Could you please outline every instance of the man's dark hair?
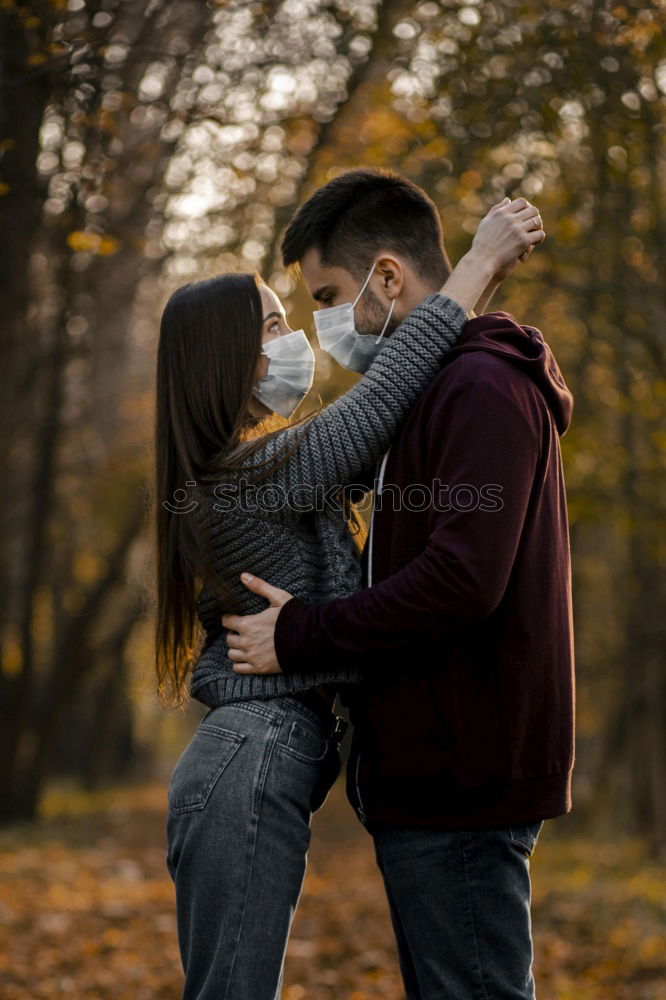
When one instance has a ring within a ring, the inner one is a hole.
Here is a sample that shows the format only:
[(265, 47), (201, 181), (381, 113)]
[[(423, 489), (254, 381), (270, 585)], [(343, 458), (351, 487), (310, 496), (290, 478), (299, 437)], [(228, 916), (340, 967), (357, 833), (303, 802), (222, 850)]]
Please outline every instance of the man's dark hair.
[(393, 251), (405, 257), (423, 279), (439, 284), (444, 282), (451, 269), (443, 244), (441, 222), (435, 205), (422, 189), (394, 171), (365, 168), (356, 168), (341, 174), (316, 191), (299, 209), (286, 230), (281, 247), (285, 268), (297, 264), (311, 248), (317, 249), (323, 265), (341, 267), (358, 278), (366, 271), (379, 250)]

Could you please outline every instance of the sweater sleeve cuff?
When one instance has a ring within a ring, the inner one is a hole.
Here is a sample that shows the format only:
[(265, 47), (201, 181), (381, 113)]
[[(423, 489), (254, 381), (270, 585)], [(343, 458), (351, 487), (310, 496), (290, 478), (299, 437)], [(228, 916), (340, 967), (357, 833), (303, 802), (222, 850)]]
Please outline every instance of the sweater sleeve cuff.
[(435, 320), (445, 316), (448, 321), (453, 324), (460, 324), (464, 325), (468, 320), (468, 314), (460, 304), (454, 299), (445, 294), (441, 294), (439, 291), (428, 294), (421, 303), (421, 307), (431, 312), (431, 317)]
[(317, 607), (308, 604), (300, 598), (292, 597), (281, 609), (276, 622), (274, 639), (276, 654), (279, 666), (284, 674), (303, 673), (319, 673), (322, 668), (321, 660), (317, 648)]

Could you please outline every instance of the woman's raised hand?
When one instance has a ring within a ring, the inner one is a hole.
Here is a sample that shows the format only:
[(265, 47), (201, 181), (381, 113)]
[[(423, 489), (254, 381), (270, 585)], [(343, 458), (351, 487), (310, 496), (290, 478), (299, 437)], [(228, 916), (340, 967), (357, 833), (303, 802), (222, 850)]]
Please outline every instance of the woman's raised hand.
[(546, 236), (539, 210), (523, 197), (512, 200), (506, 199), (492, 207), (480, 223), (472, 244), (472, 252), (490, 261), (495, 279), (502, 280), (511, 272), (520, 260), (524, 260), (535, 246), (542, 242)]
[(540, 214), (524, 197), (511, 201), (507, 198), (493, 207), (482, 220), (476, 233), (470, 249), (461, 259), (439, 292), (456, 301), (469, 314), (479, 302), (489, 298), (488, 290), (493, 288), (511, 272), (521, 258), (526, 257), (534, 246), (542, 242), (545, 237)]

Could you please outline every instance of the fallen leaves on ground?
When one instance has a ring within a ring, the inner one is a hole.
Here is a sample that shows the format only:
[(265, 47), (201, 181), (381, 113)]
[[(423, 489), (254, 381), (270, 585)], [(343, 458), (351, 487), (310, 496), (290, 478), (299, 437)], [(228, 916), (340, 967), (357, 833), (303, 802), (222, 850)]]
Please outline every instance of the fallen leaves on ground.
[[(50, 794), (41, 824), (19, 824), (0, 833), (0, 994), (4, 1000), (43, 1000), (71, 996), (81, 1000), (180, 1000), (182, 979), (176, 933), (174, 891), (165, 866), (165, 787), (153, 784), (93, 794)], [(534, 937), (539, 1000), (662, 1000), (666, 995), (664, 867), (648, 860), (640, 844), (559, 839), (553, 824), (546, 823), (532, 861)], [(306, 880), (288, 951), (283, 1000), (400, 1000), (403, 996), (381, 879), (375, 867), (372, 842), (346, 803), (340, 782), (316, 818)]]

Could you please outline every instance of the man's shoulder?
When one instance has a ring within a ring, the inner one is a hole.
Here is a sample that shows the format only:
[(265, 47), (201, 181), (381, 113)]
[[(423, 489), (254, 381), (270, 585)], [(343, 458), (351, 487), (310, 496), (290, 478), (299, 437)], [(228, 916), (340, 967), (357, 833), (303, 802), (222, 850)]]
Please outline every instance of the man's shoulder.
[(520, 412), (531, 421), (541, 420), (547, 408), (547, 402), (529, 373), (515, 361), (489, 351), (465, 351), (458, 354), (445, 364), (422, 394), (414, 407), (408, 424), (415, 428), (422, 423), (432, 428), (433, 423), (448, 426), (453, 418), (463, 410), (468, 413), (478, 410), (487, 419), (494, 410), (499, 416), (509, 407)]
[(474, 383), (494, 385), (501, 390), (525, 381), (530, 382), (529, 376), (512, 360), (498, 353), (481, 350), (453, 352), (451, 358), (447, 359), (429, 387), (435, 396), (445, 396), (455, 391), (461, 386), (471, 387)]

